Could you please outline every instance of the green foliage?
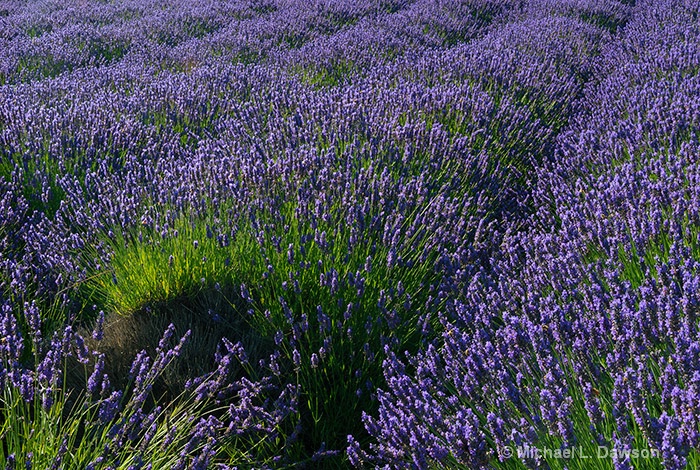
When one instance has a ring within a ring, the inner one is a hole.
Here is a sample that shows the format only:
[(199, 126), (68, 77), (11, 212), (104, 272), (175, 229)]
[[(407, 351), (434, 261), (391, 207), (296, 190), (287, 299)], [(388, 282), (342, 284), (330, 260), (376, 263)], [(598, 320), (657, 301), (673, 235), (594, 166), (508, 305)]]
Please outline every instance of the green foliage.
[(218, 283), (225, 286), (239, 284), (245, 280), (237, 278), (244, 273), (255, 253), (255, 240), (245, 233), (238, 233), (234, 245), (224, 250), (219, 240), (207, 235), (207, 227), (212, 228), (206, 221), (189, 220), (186, 216), (177, 219), (170, 234), (163, 238), (151, 227), (141, 227), (138, 231), (126, 232), (117, 231), (112, 239), (105, 240), (114, 250), (111, 261), (110, 275), (97, 276), (90, 280), (87, 287), (96, 293), (107, 309), (122, 314), (129, 314), (143, 307), (178, 297), (192, 297), (202, 290), (213, 287)]
[(22, 158), (20, 163), (20, 158), (1, 158), (0, 163), (0, 177), (10, 182), (14, 176), (22, 181), (22, 191), (30, 212), (35, 211), (43, 212), (48, 218), (53, 218), (65, 196), (65, 191), (56, 183), (56, 178), (59, 174), (59, 164), (47, 156), (41, 160)]
[[(59, 388), (51, 388), (46, 384), (39, 384), (33, 398), (27, 400), (16, 386), (7, 383), (0, 396), (0, 434), (3, 438), (0, 447), (0, 465), (6, 466), (11, 458), (15, 459), (19, 467), (24, 467), (25, 461), (31, 461), (31, 468), (43, 469), (58, 468), (69, 470), (84, 470), (90, 463), (98, 460), (107, 446), (111, 449), (110, 457), (104, 459), (95, 468), (109, 468), (125, 470), (142, 460), (154, 469), (172, 469), (179, 460), (195, 454), (205, 443), (199, 443), (191, 447), (186, 446), (197, 423), (191, 417), (203, 417), (212, 412), (212, 403), (195, 401), (183, 395), (180, 399), (164, 406), (150, 414), (147, 426), (138, 427), (144, 415), (136, 422), (136, 429), (129, 420), (141, 412), (141, 407), (135, 406), (133, 400), (126, 398), (117, 401), (121, 406), (121, 411), (108, 420), (99, 415), (101, 407), (107, 397), (89, 398), (86, 394), (68, 390), (64, 380)], [(118, 448), (114, 446), (115, 433), (129, 434)]]
[[(166, 237), (147, 227), (115, 233), (113, 237), (104, 239), (112, 252), (108, 270), (93, 275), (83, 288), (85, 303), (96, 303), (107, 310), (126, 315), (148, 308), (153, 315), (163, 315), (163, 305), (228, 291), (226, 302), (234, 304), (243, 285), (251, 297), (247, 309), (239, 303), (235, 310), (246, 316), (248, 326), (270, 341), (275, 335), (281, 335), (283, 382), (300, 385), (302, 398), (297, 419), (303, 430), (298, 452), (309, 457), (325, 443), (328, 449), (344, 449), (347, 434), (364, 435), (361, 413), (377, 407), (371, 396), (373, 388), (383, 382), (381, 363), (384, 343), (391, 338), (400, 350), (416, 351), (420, 346), (419, 318), (439, 303), (428, 299), (441, 278), (434, 265), (438, 255), (430, 251), (418, 235), (396, 254), (401, 262), (388, 267), (389, 248), (376, 238), (352, 246), (350, 227), (322, 223), (314, 229), (307, 223), (300, 224), (291, 205), (282, 211), (281, 220), (257, 221), (267, 229), (255, 230), (253, 225), (220, 220), (213, 212), (201, 218), (178, 216), (172, 223)], [(336, 275), (336, 283), (322, 281)], [(240, 442), (233, 442), (231, 448), (240, 448)], [(324, 244), (317, 235), (323, 232)]]
[(303, 82), (316, 88), (333, 87), (345, 84), (348, 79), (356, 79), (359, 77), (360, 67), (348, 60), (341, 58), (330, 61), (328, 64), (320, 65), (314, 65), (306, 67), (295, 67), (292, 72), (298, 74)]
[(73, 70), (75, 65), (63, 59), (57, 58), (50, 54), (32, 55), (21, 57), (16, 70), (17, 76), (25, 76), (32, 79), (39, 78), (54, 78), (64, 72)]
[(626, 19), (621, 19), (612, 14), (608, 14), (601, 12), (584, 12), (579, 15), (582, 21), (604, 28), (612, 34), (616, 34), (619, 28), (623, 27), (626, 23)]

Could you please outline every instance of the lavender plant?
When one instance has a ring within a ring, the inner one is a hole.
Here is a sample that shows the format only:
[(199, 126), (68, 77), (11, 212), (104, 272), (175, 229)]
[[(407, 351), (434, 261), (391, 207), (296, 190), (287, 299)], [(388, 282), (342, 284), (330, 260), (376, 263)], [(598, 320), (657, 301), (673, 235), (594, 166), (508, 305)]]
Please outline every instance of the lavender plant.
[(684, 50), (664, 37), (684, 30), (684, 41), (696, 41), (694, 11), (679, 3), (669, 2), (663, 6), (639, 5), (622, 38), (608, 43), (595, 68), (600, 80), (590, 83), (569, 126), (558, 139), (554, 162), (543, 166), (534, 195), (540, 208), (534, 220), (539, 231), (509, 239), (495, 270), (471, 281), (463, 299), (445, 309), (443, 339), (425, 352), (402, 361), (398, 356), (388, 358), (384, 366), (390, 388), (380, 395), (380, 412), (366, 421), (369, 430), (379, 441), (364, 453), (351, 438), (349, 452), (355, 462), (426, 467), (439, 464), (466, 468), (692, 468), (697, 462), (694, 413), (678, 405), (692, 391), (693, 366), (687, 360), (697, 328), (693, 299), (697, 256), (692, 176), (692, 150), (697, 142), (692, 119), (671, 102), (696, 100), (681, 90), (694, 87), (694, 78), (668, 73), (658, 55), (646, 57), (626, 44), (658, 43), (657, 53)]

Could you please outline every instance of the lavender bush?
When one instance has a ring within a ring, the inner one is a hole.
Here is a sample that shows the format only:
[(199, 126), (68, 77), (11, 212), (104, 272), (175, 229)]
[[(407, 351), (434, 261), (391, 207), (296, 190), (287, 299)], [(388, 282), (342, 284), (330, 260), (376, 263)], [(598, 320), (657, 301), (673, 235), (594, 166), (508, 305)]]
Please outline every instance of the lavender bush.
[(698, 466), (698, 265), (700, 258), (696, 156), (700, 153), (698, 6), (689, 1), (451, 0), (298, 2), (291, 0), (179, 1), (167, 3), (135, 0), (124, 2), (0, 2), (0, 378), (0, 461), (6, 468), (344, 468), (682, 468)]
[(531, 232), (506, 236), (505, 248), (494, 254), (492, 270), (467, 281), (461, 295), (442, 312), (443, 338), (419, 354), (403, 360), (398, 354), (384, 360), (389, 388), (379, 394), (380, 413), (366, 417), (367, 427), (377, 440), (366, 453), (350, 439), (353, 461), (424, 467), (438, 463), (454, 467), (615, 468), (691, 468), (697, 464), (697, 422), (694, 360), (698, 325), (696, 315), (697, 223), (694, 175), (697, 150), (696, 75), (697, 10), (673, 1), (662, 5), (638, 5), (620, 37), (605, 44), (593, 67), (595, 78), (589, 81), (568, 124), (558, 136), (553, 159), (539, 167), (533, 194), (536, 209)]

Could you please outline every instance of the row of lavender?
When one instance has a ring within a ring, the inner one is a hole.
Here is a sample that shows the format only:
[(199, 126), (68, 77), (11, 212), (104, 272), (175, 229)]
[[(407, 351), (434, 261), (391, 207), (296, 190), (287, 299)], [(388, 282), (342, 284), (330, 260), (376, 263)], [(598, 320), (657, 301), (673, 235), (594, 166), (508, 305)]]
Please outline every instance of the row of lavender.
[[(0, 38), (0, 82), (17, 83), (44, 77), (54, 77), (64, 72), (83, 67), (108, 65), (130, 55), (139, 54), (154, 62), (159, 61), (181, 69), (193, 68), (210, 57), (246, 63), (280, 59), (279, 55), (318, 41), (334, 49), (330, 54), (343, 59), (362, 59), (366, 62), (377, 63), (412, 46), (436, 47), (469, 39), (513, 7), (517, 2), (474, 1), (468, 2), (398, 1), (366, 2), (294, 2), (262, 1), (225, 1), (178, 2), (165, 5), (160, 2), (140, 1), (83, 5), (79, 2), (9, 2), (0, 12), (0, 21), (3, 26)], [(338, 47), (347, 53), (338, 55)]]
[(378, 442), (367, 455), (358, 450), (354, 459), (401, 465), (407, 461), (422, 467), (435, 460), (476, 468), (521, 452), (525, 466), (541, 468), (592, 468), (590, 459), (603, 454), (610, 457), (615, 468), (684, 468), (696, 464), (699, 441), (698, 332), (700, 231), (698, 181), (700, 146), (700, 29), (698, 4), (690, 2), (650, 2), (639, 5), (620, 37), (606, 46), (596, 62), (596, 79), (590, 83), (568, 127), (558, 138), (554, 161), (538, 169), (536, 231), (506, 237), (503, 250), (493, 260), (494, 269), (465, 284), (464, 297), (449, 304), (442, 317), (444, 339), (426, 352), (402, 362), (400, 356), (388, 358), (385, 367), (390, 388), (380, 394), (381, 411), (365, 421)]
[[(471, 468), (498, 464), (497, 451), (523, 443), (539, 446), (613, 445), (618, 449), (649, 446), (664, 450), (664, 465), (682, 466), (698, 430), (693, 402), (693, 266), (685, 263), (697, 254), (692, 172), (697, 145), (694, 79), (697, 74), (697, 10), (682, 2), (630, 5), (598, 1), (469, 2), (227, 2), (102, 4), (2, 3), (0, 117), (0, 279), (3, 289), (3, 380), (51, 411), (66, 354), (86, 362), (96, 415), (90, 423), (108, 433), (94, 454), (76, 452), (81, 440), (68, 440), (45, 459), (71, 459), (72, 466), (202, 466), (220, 462), (253, 466), (345, 461), (345, 453), (355, 464), (425, 467), (437, 463)], [(130, 312), (197, 292), (222, 292), (235, 292), (252, 328), (275, 344), (256, 353), (243, 337), (224, 340), (213, 371), (186, 384), (194, 393), (193, 420), (178, 421), (177, 439), (162, 431), (174, 410), (147, 400), (166, 364), (184, 348), (164, 340), (150, 355), (136, 357), (125, 394), (100, 377), (110, 357), (90, 355), (84, 347), (101, 346), (73, 332), (100, 309)], [(174, 456), (149, 461), (153, 445)], [(202, 261), (188, 266), (176, 254), (183, 252)], [(248, 373), (230, 373), (236, 359)], [(91, 281), (111, 271), (114, 282)], [(88, 302), (85, 285), (99, 291)], [(525, 466), (562, 464), (524, 461)], [(401, 365), (404, 349), (413, 358)], [(173, 279), (170, 291), (159, 279)]]

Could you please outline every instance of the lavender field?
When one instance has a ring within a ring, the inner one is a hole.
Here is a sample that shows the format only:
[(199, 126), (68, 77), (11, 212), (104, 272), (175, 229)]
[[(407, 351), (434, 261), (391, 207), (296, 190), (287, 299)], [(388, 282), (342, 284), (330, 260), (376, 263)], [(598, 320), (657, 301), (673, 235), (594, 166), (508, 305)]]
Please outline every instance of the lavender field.
[(328, 468), (445, 469), (700, 469), (700, 1), (689, 0), (0, 0), (0, 469), (239, 469)]

